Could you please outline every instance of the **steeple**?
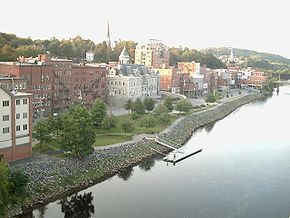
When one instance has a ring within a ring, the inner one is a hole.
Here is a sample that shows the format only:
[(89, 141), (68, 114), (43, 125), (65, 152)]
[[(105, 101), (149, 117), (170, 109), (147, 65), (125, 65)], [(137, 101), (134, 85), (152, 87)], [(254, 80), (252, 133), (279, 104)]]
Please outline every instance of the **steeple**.
[(125, 47), (125, 45), (119, 57), (119, 60), (120, 64), (130, 64), (130, 57)]
[(108, 47), (111, 47), (111, 42), (110, 33), (109, 22), (108, 20), (107, 33), (107, 38), (106, 42)]
[(230, 50), (231, 48), (231, 53), (229, 59), (229, 64), (236, 64), (236, 61), (233, 53), (233, 49), (231, 47)]

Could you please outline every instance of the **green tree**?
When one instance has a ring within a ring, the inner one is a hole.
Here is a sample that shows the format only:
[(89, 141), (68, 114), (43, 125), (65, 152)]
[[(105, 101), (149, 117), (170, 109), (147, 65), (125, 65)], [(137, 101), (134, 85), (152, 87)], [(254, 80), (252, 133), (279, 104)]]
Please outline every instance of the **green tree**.
[(159, 117), (158, 115), (158, 122), (163, 126), (168, 126), (166, 125), (170, 124), (170, 117), (167, 115), (169, 114), (163, 113), (162, 114), (161, 113)]
[(129, 110), (131, 114), (131, 110), (132, 110), (134, 106), (134, 101), (133, 103), (132, 99), (129, 98), (126, 102), (125, 101), (124, 108), (125, 110)]
[(90, 113), (84, 106), (78, 104), (73, 106), (67, 111), (62, 115), (63, 127), (61, 134), (61, 145), (64, 150), (72, 152), (73, 156), (80, 157), (90, 154), (94, 151), (92, 146), (95, 141), (95, 131)]
[(221, 96), (217, 93), (209, 92), (211, 93), (208, 93), (205, 99), (206, 103), (207, 102), (213, 103), (216, 102), (221, 99)]
[(144, 106), (147, 111), (152, 111), (154, 109), (155, 105), (155, 101), (151, 98), (145, 98), (143, 102)]
[(132, 110), (139, 114), (143, 114), (145, 113), (145, 109), (144, 104), (143, 104), (141, 99), (139, 98), (138, 97), (134, 103), (133, 108)]
[(21, 171), (19, 170), (10, 170), (9, 173), (9, 179), (10, 191), (9, 191), (11, 199), (10, 201), (12, 204), (17, 203), (17, 201), (26, 197), (27, 192), (26, 187), (29, 181), (29, 180), (28, 176)]
[(5, 217), (7, 210), (9, 195), (9, 186), (8, 173), (8, 169), (7, 164), (2, 161), (0, 161), (0, 217)]
[(107, 110), (106, 105), (101, 99), (97, 98), (95, 101), (95, 102), (91, 109), (92, 118), (95, 125), (95, 126), (99, 127), (101, 126), (103, 121), (107, 114)]
[(116, 120), (115, 116), (111, 115), (107, 116), (106, 116), (103, 121), (102, 124), (102, 128), (108, 132), (109, 132), (109, 135), (111, 130), (111, 129), (115, 127), (116, 127)]
[(44, 144), (42, 143), (47, 143), (49, 141), (50, 137), (50, 128), (47, 121), (44, 119), (39, 119), (35, 125), (34, 124), (33, 131), (33, 137), (40, 141), (41, 146)]
[(113, 60), (114, 58), (114, 54), (111, 48), (107, 46), (106, 42), (104, 40), (103, 42), (96, 45), (94, 54), (94, 58), (96, 62), (103, 63), (108, 63), (108, 62)]
[(191, 102), (190, 102), (186, 99), (182, 99), (178, 101), (177, 100), (176, 106), (176, 110), (186, 112), (190, 111), (192, 108), (192, 106)]
[(131, 120), (127, 119), (128, 120), (124, 120), (121, 124), (121, 126), (122, 130), (126, 133), (124, 134), (130, 133), (134, 131), (134, 124)]
[(164, 104), (168, 110), (169, 111), (171, 112), (174, 108), (172, 99), (170, 97), (166, 97), (164, 103)]
[(143, 116), (141, 119), (140, 125), (143, 127), (150, 128), (155, 127), (156, 125), (156, 121), (155, 117), (151, 114), (146, 114), (148, 115)]
[(15, 49), (11, 46), (6, 44), (6, 45), (3, 46), (1, 53), (1, 58), (0, 60), (3, 61), (12, 61), (16, 60), (16, 53)]
[(155, 110), (154, 109), (154, 114), (158, 117), (163, 114), (166, 114), (168, 117), (168, 108), (163, 104), (159, 104)]

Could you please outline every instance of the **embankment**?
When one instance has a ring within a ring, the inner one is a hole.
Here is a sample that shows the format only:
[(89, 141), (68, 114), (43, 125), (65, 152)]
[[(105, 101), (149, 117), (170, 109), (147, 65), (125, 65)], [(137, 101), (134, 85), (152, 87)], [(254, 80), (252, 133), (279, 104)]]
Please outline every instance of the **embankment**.
[[(45, 156), (41, 156), (30, 161), (12, 167), (23, 170), (30, 177), (30, 181), (28, 185), (29, 190), (32, 194), (30, 201), (15, 207), (10, 211), (10, 216), (14, 216), (36, 208), (41, 205), (69, 195), (93, 185), (106, 179), (116, 174), (122, 177), (121, 172), (140, 163), (147, 158), (156, 155), (156, 151), (149, 148), (148, 145), (153, 148), (164, 153), (171, 152), (166, 148), (148, 141), (140, 140), (141, 141), (125, 143), (121, 146), (113, 147), (95, 152), (91, 155), (83, 159), (68, 158), (64, 159), (53, 158)], [(194, 130), (200, 127), (218, 120), (228, 115), (240, 106), (248, 103), (259, 98), (259, 95), (247, 95), (218, 105), (210, 109), (187, 116), (179, 122), (174, 124), (166, 129), (161, 136), (183, 144), (190, 138)]]

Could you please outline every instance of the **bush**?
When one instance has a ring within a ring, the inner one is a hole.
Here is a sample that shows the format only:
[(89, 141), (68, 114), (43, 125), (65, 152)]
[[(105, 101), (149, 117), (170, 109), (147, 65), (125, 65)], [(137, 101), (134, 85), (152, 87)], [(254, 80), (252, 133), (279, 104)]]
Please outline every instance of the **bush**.
[(185, 112), (189, 112), (192, 108), (192, 106), (191, 102), (190, 102), (186, 99), (181, 99), (183, 100), (179, 100), (176, 104), (176, 110)]
[(131, 118), (134, 120), (136, 120), (140, 118), (142, 116), (136, 112), (132, 112), (131, 114)]
[(143, 102), (143, 104), (146, 110), (148, 111), (152, 111), (154, 109), (155, 105), (155, 101), (151, 98), (145, 98)]
[(212, 103), (216, 102), (221, 99), (221, 96), (217, 93), (209, 93), (206, 97), (205, 101), (211, 103)]
[(168, 110), (166, 106), (163, 104), (162, 104), (158, 105), (158, 107), (154, 110), (154, 114), (157, 116), (160, 116), (162, 114), (168, 114)]
[(152, 116), (154, 115), (149, 114), (147, 115), (146, 115), (142, 117), (140, 125), (143, 127), (150, 128), (155, 127), (156, 125), (156, 119)]
[(170, 122), (170, 116), (169, 118), (168, 114), (162, 113), (164, 114), (160, 114), (158, 118), (158, 122), (163, 126), (167, 126)]

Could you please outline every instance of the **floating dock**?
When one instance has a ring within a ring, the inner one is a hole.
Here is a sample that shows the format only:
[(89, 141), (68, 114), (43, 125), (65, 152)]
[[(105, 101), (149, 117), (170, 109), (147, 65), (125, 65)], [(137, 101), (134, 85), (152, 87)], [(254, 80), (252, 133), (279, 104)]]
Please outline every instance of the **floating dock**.
[(169, 162), (174, 164), (179, 162), (191, 156), (201, 152), (202, 150), (203, 149), (199, 149), (199, 150), (185, 154), (177, 155), (173, 152), (173, 154), (167, 156), (162, 159), (166, 162)]
[[(163, 159), (165, 162), (169, 162), (174, 164), (181, 161), (185, 159), (202, 151), (202, 147), (201, 149), (200, 147), (193, 151), (186, 152), (181, 149), (183, 148), (177, 148), (182, 146), (176, 142), (172, 141), (172, 140), (160, 138), (161, 137), (156, 136), (155, 138), (145, 138), (148, 140), (152, 140), (159, 144), (164, 146), (173, 150), (170, 154), (163, 158)], [(156, 150), (154, 149), (156, 152), (161, 153)], [(163, 153), (162, 154), (165, 156)], [(151, 149), (153, 149), (152, 147)]]

